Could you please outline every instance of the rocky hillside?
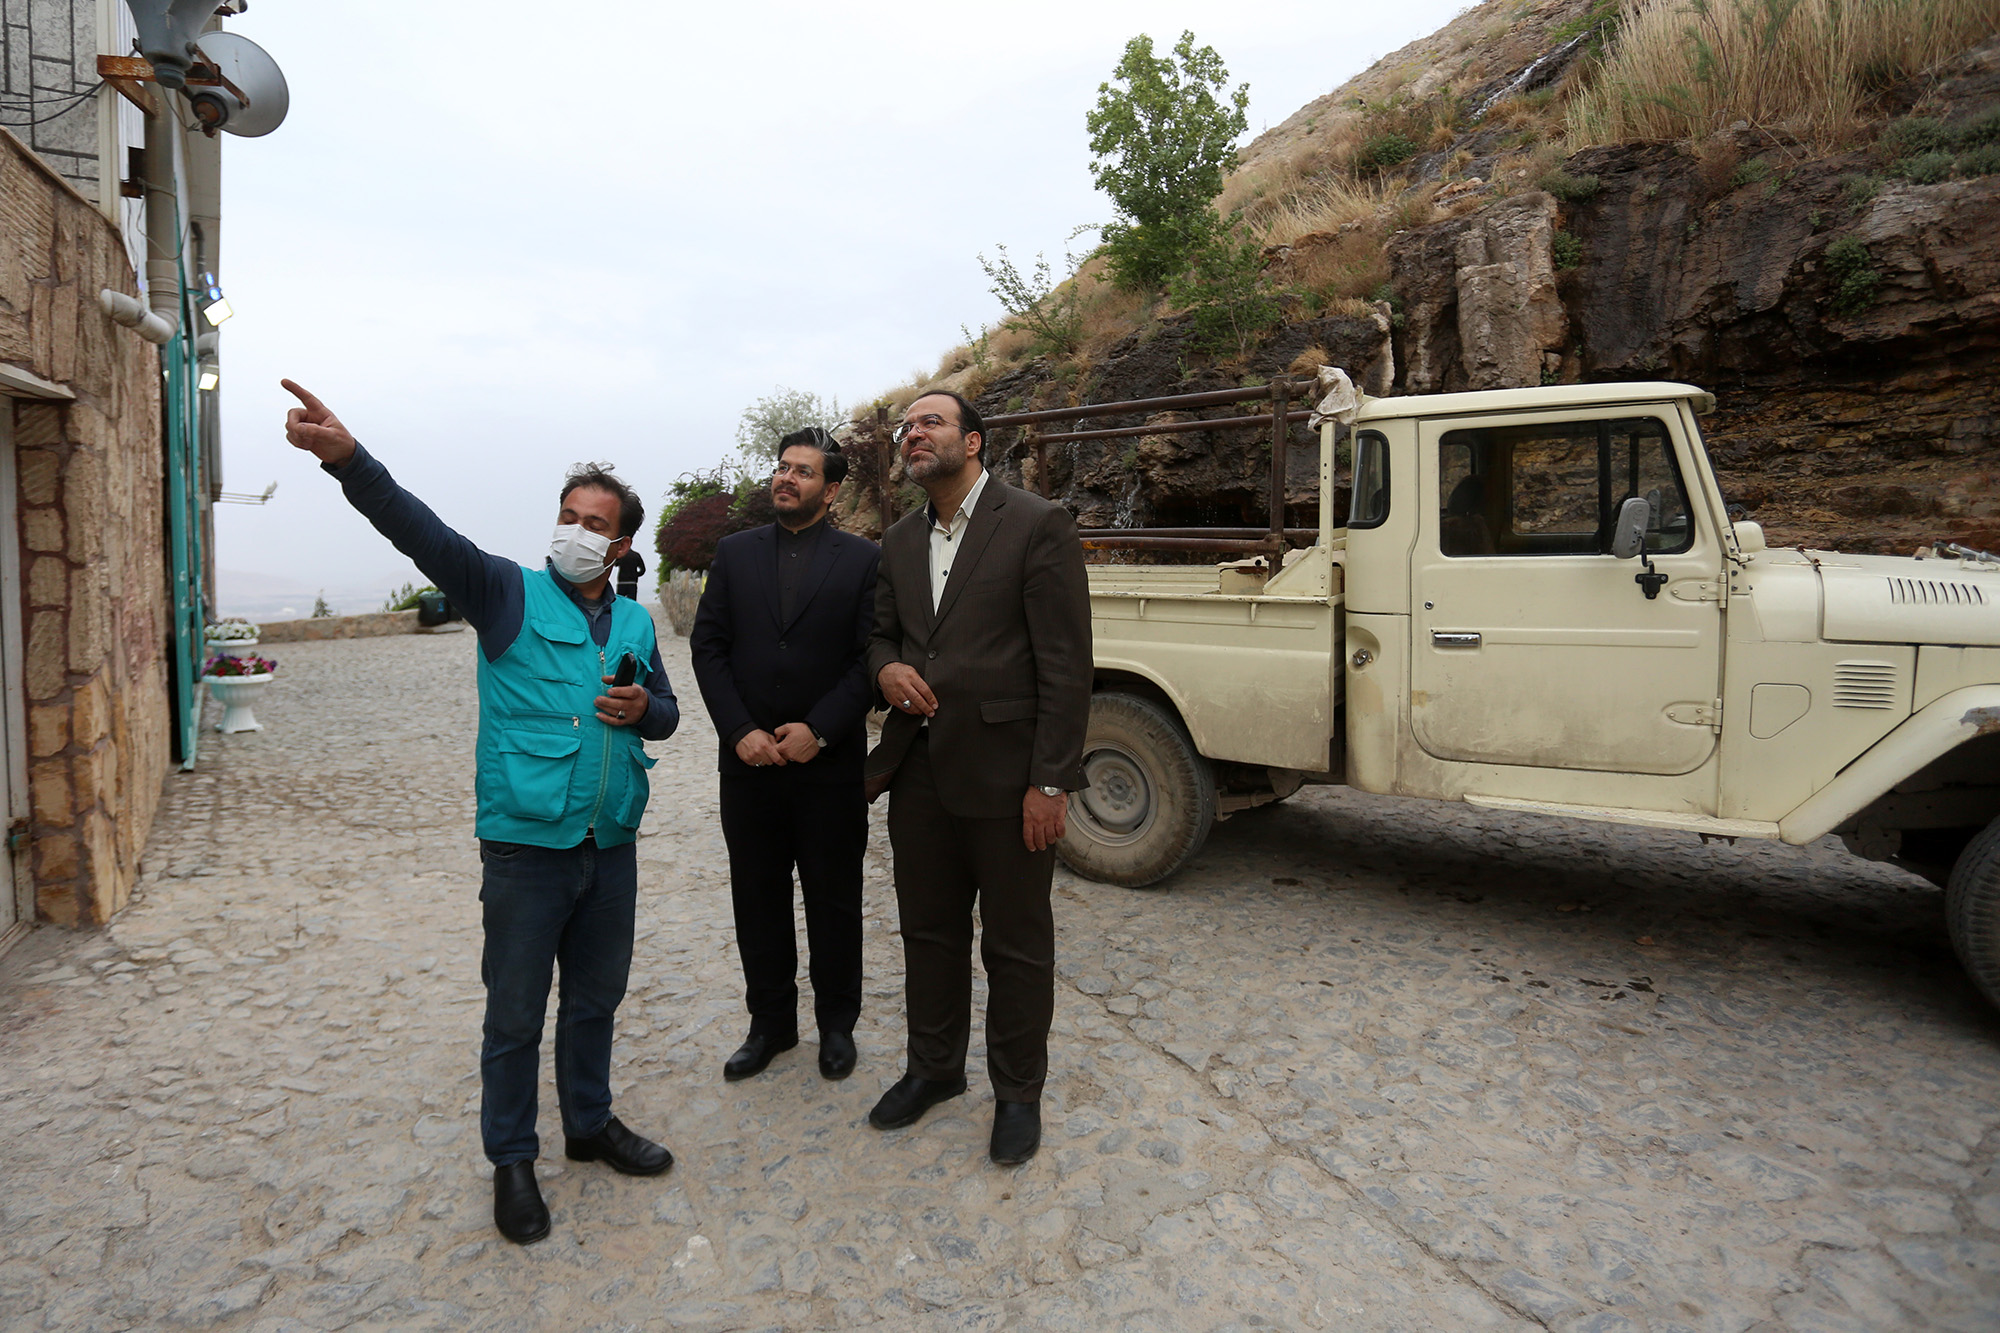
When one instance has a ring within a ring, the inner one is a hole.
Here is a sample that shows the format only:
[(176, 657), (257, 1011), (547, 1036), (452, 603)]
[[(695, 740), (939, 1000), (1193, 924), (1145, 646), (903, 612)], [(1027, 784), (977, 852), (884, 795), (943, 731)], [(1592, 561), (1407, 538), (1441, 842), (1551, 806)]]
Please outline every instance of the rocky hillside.
[[(1561, 382), (1675, 378), (1712, 389), (1719, 408), (1704, 424), (1729, 499), (1763, 524), (1772, 543), (1902, 552), (1940, 537), (2000, 548), (2000, 173), (2000, 40), (1990, 35), (1944, 60), (1869, 88), (1857, 117), (1799, 132), (1781, 119), (1731, 122), (1699, 136), (1577, 145), (1580, 99), (1592, 96), (1633, 12), (1593, 0), (1490, 0), (1296, 114), (1249, 145), (1220, 202), (1266, 232), (1267, 276), (1286, 291), (1286, 317), (1241, 356), (1197, 353), (1186, 317), (1154, 300), (1102, 313), (1079, 355), (995, 363), (964, 348), (946, 358), (937, 382), (971, 393), (986, 413), (1218, 389), (1338, 363), (1372, 394), (1417, 393)], [(1088, 524), (1262, 523), (1269, 453), (1250, 435), (1183, 433), (1052, 450), (1049, 485)], [(989, 451), (1003, 475), (1034, 481), (1020, 432), (998, 431)], [(1317, 468), (1296, 450), (1289, 494), (1303, 521), (1312, 513)], [(856, 526), (868, 527), (873, 501), (857, 486)], [(888, 398), (894, 408), (925, 386), (911, 384)]]

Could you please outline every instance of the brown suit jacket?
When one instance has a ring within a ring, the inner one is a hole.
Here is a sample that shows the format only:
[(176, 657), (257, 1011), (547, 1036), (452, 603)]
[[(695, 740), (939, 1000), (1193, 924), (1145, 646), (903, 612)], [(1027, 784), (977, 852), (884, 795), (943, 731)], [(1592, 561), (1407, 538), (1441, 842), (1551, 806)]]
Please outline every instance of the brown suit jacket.
[[(935, 614), (931, 606), (928, 510), (908, 514), (885, 533), (867, 661), (871, 685), (885, 665), (900, 661), (917, 668), (938, 700), (938, 712), (930, 720), (929, 750), (941, 803), (953, 816), (983, 818), (1019, 816), (1029, 786), (1082, 788), (1081, 759), (1094, 672), (1087, 579), (1074, 521), (1064, 508), (989, 476), (966, 530)], [(919, 730), (922, 716), (890, 707), (879, 744), (865, 762), (872, 788), (895, 771)]]

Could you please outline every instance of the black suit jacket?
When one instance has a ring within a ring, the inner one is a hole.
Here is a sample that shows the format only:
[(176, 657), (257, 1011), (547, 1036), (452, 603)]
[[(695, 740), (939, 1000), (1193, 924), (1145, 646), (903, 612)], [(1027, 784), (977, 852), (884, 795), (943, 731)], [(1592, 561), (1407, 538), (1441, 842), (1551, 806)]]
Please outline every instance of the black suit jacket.
[(690, 636), (693, 665), (700, 692), (720, 737), (718, 770), (726, 776), (758, 772), (735, 756), (734, 737), (749, 726), (773, 732), (783, 723), (804, 721), (829, 743), (813, 760), (783, 769), (801, 781), (859, 782), (866, 749), (865, 718), (874, 696), (864, 657), (872, 621), (879, 548), (861, 537), (829, 529), (821, 535), (789, 623), (780, 623), (774, 526), (769, 525), (724, 537), (717, 547)]
[[(939, 799), (946, 810), (961, 817), (1018, 817), (1029, 785), (1082, 789), (1081, 758), (1094, 678), (1087, 576), (1075, 525), (1066, 509), (990, 475), (971, 516), (935, 613), (930, 590), (929, 519), (924, 509), (908, 515), (885, 533), (867, 675), (872, 687), (884, 665), (900, 661), (916, 667), (938, 700), (928, 745)], [(875, 779), (896, 770), (918, 730), (922, 716), (891, 707), (866, 772)]]

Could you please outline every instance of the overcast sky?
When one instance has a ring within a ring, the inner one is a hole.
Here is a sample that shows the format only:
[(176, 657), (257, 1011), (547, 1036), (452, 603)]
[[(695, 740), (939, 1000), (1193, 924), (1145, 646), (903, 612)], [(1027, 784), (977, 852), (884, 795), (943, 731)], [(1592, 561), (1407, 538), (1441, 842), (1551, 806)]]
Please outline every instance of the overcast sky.
[(314, 388), (401, 481), (487, 550), (539, 564), (565, 466), (581, 458), (611, 460), (654, 508), (674, 477), (727, 456), (743, 407), (781, 384), (864, 402), (934, 364), (960, 334), (1001, 314), (974, 256), (1004, 242), (1018, 259), (1059, 255), (1072, 228), (1112, 216), (1090, 181), (1084, 117), (1131, 35), (1148, 31), (1162, 51), (1189, 27), (1249, 86), (1252, 136), (1466, 6), (1459, 0), (1416, 0), (1401, 5), (1085, 3), (690, 6), (618, 1), (591, 6), (258, 1), (230, 27), (266, 47), (287, 73), (292, 111), (273, 135), (225, 142), (222, 283), (236, 313), (222, 339), (225, 485), (237, 493), (281, 483), (270, 505), (217, 507), (222, 610), (244, 609), (254, 593), (325, 588), (338, 611), (362, 611), (416, 572), (344, 504), (337, 487), (282, 439), (283, 374)]

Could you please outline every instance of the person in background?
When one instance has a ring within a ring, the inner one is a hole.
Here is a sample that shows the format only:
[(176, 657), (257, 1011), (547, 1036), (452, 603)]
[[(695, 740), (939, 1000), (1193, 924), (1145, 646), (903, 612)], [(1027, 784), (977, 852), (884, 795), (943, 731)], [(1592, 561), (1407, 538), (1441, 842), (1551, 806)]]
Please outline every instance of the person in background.
[(672, 1153), (626, 1128), (611, 1111), (610, 1066), (615, 1012), (624, 995), (633, 951), (636, 892), (635, 836), (650, 793), (643, 740), (663, 740), (675, 731), (680, 713), (658, 654), (651, 614), (609, 588), (609, 571), (643, 525), (644, 504), (605, 464), (579, 465), (564, 479), (549, 557), (535, 569), (483, 552), (401, 487), (315, 396), (285, 379), (302, 406), (287, 412), (286, 437), (339, 481), (347, 500), (446, 595), (478, 633), (477, 835), (480, 842), (486, 1002), (481, 1059), (481, 1134), (494, 1173), (494, 1218), (505, 1238), (524, 1245), (547, 1235), (551, 1221), (534, 1175), (540, 1042), (553, 972), (561, 969), (554, 1058), (566, 1155), (633, 1175), (657, 1175), (672, 1166)]

